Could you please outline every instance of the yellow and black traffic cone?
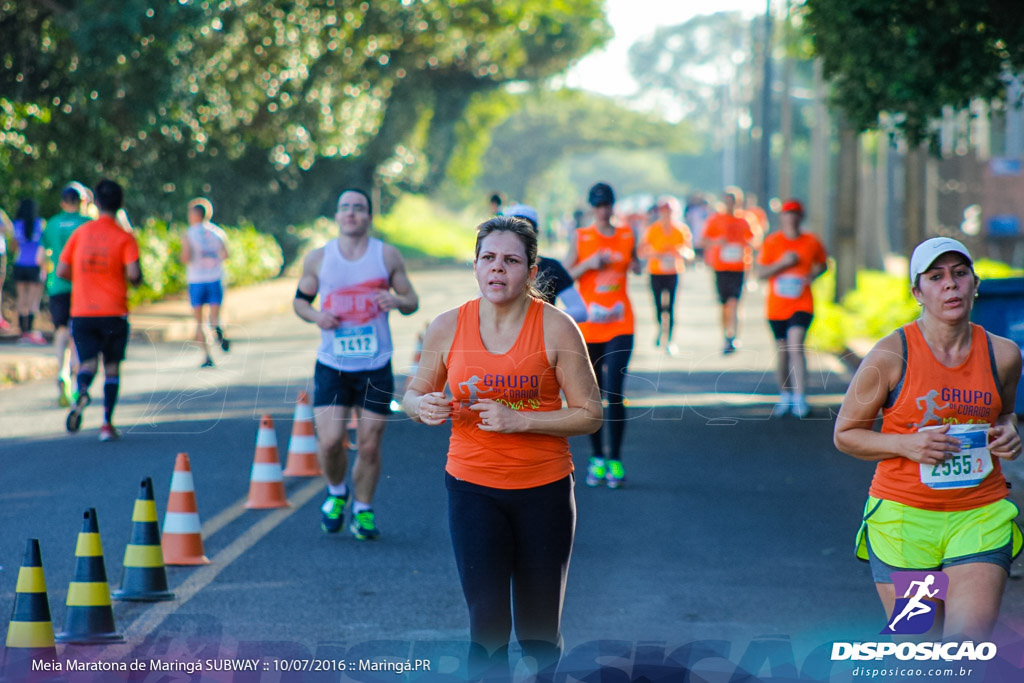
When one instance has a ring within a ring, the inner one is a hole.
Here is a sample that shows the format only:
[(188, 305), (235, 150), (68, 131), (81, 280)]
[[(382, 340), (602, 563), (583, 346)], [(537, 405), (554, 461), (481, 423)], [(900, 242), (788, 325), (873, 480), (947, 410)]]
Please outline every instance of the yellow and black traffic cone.
[(132, 537), (125, 551), (123, 572), (120, 590), (114, 592), (113, 597), (118, 600), (150, 602), (172, 600), (175, 596), (169, 590), (162, 552), (158, 520), (151, 478), (147, 477), (142, 480), (140, 493), (135, 502), (132, 519), (133, 523)]
[(18, 575), (13, 613), (7, 630), (6, 647), (0, 674), (12, 680), (20, 679), (31, 671), (31, 661), (36, 660), (53, 660), (56, 656), (55, 642), (38, 539), (29, 539), (23, 563)]
[(111, 604), (111, 599), (95, 508), (89, 508), (84, 514), (83, 528), (77, 539), (75, 575), (69, 585), (66, 602), (67, 612), (64, 631), (56, 635), (57, 642), (79, 644), (101, 644), (124, 641), (124, 636), (116, 632)]

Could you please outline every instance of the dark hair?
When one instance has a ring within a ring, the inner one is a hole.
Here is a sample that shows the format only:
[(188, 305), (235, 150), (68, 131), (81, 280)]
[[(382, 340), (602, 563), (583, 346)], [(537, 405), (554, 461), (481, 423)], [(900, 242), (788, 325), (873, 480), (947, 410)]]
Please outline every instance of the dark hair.
[(373, 216), (373, 205), (372, 200), (369, 194), (363, 190), (358, 188), (345, 188), (338, 195), (338, 204), (343, 195), (348, 192), (354, 192), (359, 194), (365, 198), (367, 202), (368, 211), (369, 215)]
[(203, 197), (197, 197), (188, 203), (188, 210), (198, 212), (203, 220), (209, 220), (212, 216), (212, 203), (207, 199)]
[(588, 194), (588, 203), (595, 207), (603, 205), (614, 205), (615, 201), (615, 196), (611, 186), (603, 182), (598, 182), (591, 187)]
[(121, 186), (113, 180), (107, 179), (102, 179), (96, 186), (93, 191), (95, 203), (100, 211), (110, 213), (115, 213), (123, 207), (123, 190)]
[[(510, 216), (497, 216), (480, 224), (477, 228), (477, 235), (475, 247), (475, 259), (479, 258), (482, 241), (488, 236), (497, 232), (511, 232), (519, 238), (525, 249), (528, 269), (538, 265), (538, 248), (537, 233), (531, 226), (530, 222), (522, 218)], [(528, 283), (527, 292), (533, 298), (543, 299), (536, 283)]]
[(34, 241), (36, 226), (38, 222), (38, 208), (36, 202), (28, 197), (20, 201), (15, 218), (22, 223), (22, 228), (26, 241), (30, 242)]
[(499, 206), (499, 207), (503, 204), (500, 194), (494, 192), (491, 196), (489, 201)]
[(69, 185), (63, 189), (61, 196), (61, 202), (81, 202), (82, 197), (80, 191), (76, 187)]

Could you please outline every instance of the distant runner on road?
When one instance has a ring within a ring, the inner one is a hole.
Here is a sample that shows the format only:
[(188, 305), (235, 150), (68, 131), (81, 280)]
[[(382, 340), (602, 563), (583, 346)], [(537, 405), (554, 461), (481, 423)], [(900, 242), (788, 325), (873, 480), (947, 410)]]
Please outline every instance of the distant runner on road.
[(188, 202), (188, 227), (181, 241), (181, 258), (186, 267), (186, 277), (189, 288), (190, 300), (196, 322), (195, 341), (202, 345), (205, 357), (201, 367), (215, 367), (210, 351), (210, 343), (203, 324), (203, 309), (207, 307), (209, 323), (223, 352), (230, 351), (230, 342), (225, 336), (220, 323), (220, 314), (223, 298), (224, 261), (229, 257), (226, 234), (220, 227), (212, 223), (213, 207), (211, 202), (203, 197)]
[(693, 256), (693, 241), (689, 227), (677, 219), (680, 212), (679, 203), (674, 197), (664, 196), (659, 199), (656, 206), (658, 218), (644, 231), (638, 250), (639, 257), (647, 262), (655, 310), (655, 319), (657, 328), (656, 347), (661, 347), (664, 339), (664, 347), (669, 356), (678, 354), (678, 346), (673, 342), (675, 298), (680, 276), (685, 270), (685, 259)]
[(827, 269), (827, 256), (824, 247), (815, 235), (801, 231), (803, 208), (799, 201), (789, 200), (783, 203), (781, 211), (781, 229), (765, 238), (759, 255), (758, 274), (769, 283), (766, 299), (767, 318), (776, 342), (776, 376), (780, 389), (780, 398), (772, 413), (772, 417), (781, 417), (788, 412), (801, 419), (810, 414), (806, 398), (807, 371), (804, 341), (813, 317), (814, 305), (810, 284)]
[[(337, 533), (344, 524), (345, 509), (351, 495), (348, 483), (348, 459), (344, 442), (346, 427), (353, 410), (358, 418), (357, 457), (352, 469), (353, 497), (350, 531), (358, 540), (373, 540), (380, 536), (372, 503), (381, 472), (381, 441), (391, 409), (394, 387), (391, 360), (393, 348), (387, 313), (396, 309), (406, 316), (416, 312), (419, 300), (407, 275), (403, 259), (396, 248), (370, 236), (372, 207), (369, 195), (360, 189), (349, 189), (340, 194), (335, 217), (339, 236), (306, 256), (294, 301), (294, 310), (299, 317), (321, 327), (321, 342), (314, 371), (314, 410), (318, 444), (318, 457), (327, 482), (328, 494), (321, 508), (321, 528), (327, 533)], [(312, 306), (319, 297), (319, 309)]]
[(89, 219), (80, 213), (81, 205), (81, 194), (77, 187), (69, 185), (62, 192), (60, 203), (62, 212), (48, 220), (42, 236), (42, 247), (48, 260), (54, 267), (48, 270), (46, 285), (49, 298), (49, 308), (54, 330), (54, 340), (57, 362), (58, 406), (68, 407), (74, 398), (64, 377), (65, 364), (69, 364), (70, 378), (76, 378), (78, 371), (78, 359), (76, 350), (70, 338), (71, 283), (57, 276), (55, 267), (66, 244), (72, 233)]
[(90, 402), (89, 390), (98, 368), (99, 356), (103, 358), (104, 378), (103, 396), (104, 417), (99, 434), (100, 441), (113, 441), (121, 437), (112, 420), (119, 392), (119, 366), (124, 358), (129, 337), (127, 285), (138, 286), (142, 281), (138, 246), (134, 235), (117, 223), (116, 216), (123, 206), (123, 189), (115, 182), (104, 178), (94, 189), (94, 199), (99, 212), (99, 217), (82, 225), (73, 232), (60, 256), (56, 275), (72, 282), (71, 307), (71, 331), (79, 357), (78, 388), (77, 400), (66, 418), (66, 429), (73, 433), (79, 430), (85, 408)]
[(722, 197), (723, 211), (712, 216), (707, 222), (703, 237), (703, 245), (708, 265), (714, 270), (716, 287), (722, 308), (721, 321), (724, 338), (723, 354), (731, 354), (737, 350), (738, 320), (738, 309), (743, 290), (745, 273), (752, 263), (752, 249), (756, 241), (756, 234), (747, 221), (736, 214), (737, 200), (732, 193), (724, 193)]
[(605, 482), (609, 488), (618, 488), (626, 482), (621, 456), (621, 449), (625, 430), (624, 382), (634, 342), (634, 315), (627, 291), (627, 273), (640, 274), (640, 265), (636, 255), (636, 236), (630, 226), (612, 224), (615, 198), (612, 188), (604, 183), (596, 183), (589, 191), (588, 200), (594, 211), (595, 223), (576, 231), (571, 238), (566, 267), (578, 284), (580, 293), (587, 305), (589, 319), (580, 325), (599, 386), (608, 403), (605, 419), (609, 434), (609, 444), (606, 452), (601, 429), (591, 434), (592, 455), (589, 462), (586, 484), (592, 487)]

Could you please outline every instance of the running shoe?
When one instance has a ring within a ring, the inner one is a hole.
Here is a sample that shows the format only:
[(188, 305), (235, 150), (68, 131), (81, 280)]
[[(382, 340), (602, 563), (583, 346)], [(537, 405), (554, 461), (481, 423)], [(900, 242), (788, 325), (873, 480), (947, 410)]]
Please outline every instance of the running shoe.
[(673, 343), (669, 343), (666, 348), (667, 355), (674, 357), (679, 355), (679, 348), (677, 344)]
[(58, 378), (57, 382), (58, 390), (58, 406), (64, 408), (69, 407), (71, 404), (69, 393), (67, 389), (67, 385), (62, 378)]
[(729, 355), (733, 353), (738, 349), (733, 338), (726, 338), (722, 353), (725, 355)]
[(791, 409), (791, 413), (796, 417), (802, 419), (806, 417), (810, 414), (810, 409), (805, 398), (802, 396), (794, 398)]
[(101, 427), (99, 433), (99, 440), (102, 442), (121, 440), (121, 432), (108, 423), (104, 423)]
[(604, 458), (595, 457), (591, 457), (589, 461), (586, 478), (586, 485), (594, 487), (605, 481), (606, 473), (606, 462)]
[(214, 362), (211, 358), (207, 358), (200, 366), (200, 368), (214, 368), (215, 366)]
[(345, 508), (348, 501), (348, 496), (343, 497), (328, 495), (321, 507), (322, 516), (321, 519), (321, 529), (326, 533), (337, 533), (343, 525)]
[(779, 400), (773, 408), (771, 414), (771, 418), (776, 419), (781, 418), (791, 411), (793, 404), (792, 394), (785, 393), (780, 395)]
[(605, 478), (608, 488), (612, 489), (616, 489), (625, 484), (625, 477), (624, 468), (621, 460), (613, 460), (611, 459), (607, 461), (607, 469)]
[(220, 338), (220, 344), (222, 351), (226, 353), (230, 351), (231, 341), (226, 338)]
[(66, 428), (68, 432), (75, 433), (79, 431), (81, 424), (84, 411), (91, 401), (87, 394), (81, 394), (76, 399), (74, 405), (67, 415), (66, 422)]
[(380, 532), (375, 523), (375, 513), (370, 509), (354, 514), (349, 529), (355, 538), (359, 540), (375, 540), (380, 536)]
[(7, 331), (13, 328), (11, 324), (4, 319), (0, 317), (0, 331)]
[(40, 346), (48, 345), (49, 343), (39, 331), (31, 331), (33, 332), (26, 333), (22, 335), (21, 340), (24, 343)]

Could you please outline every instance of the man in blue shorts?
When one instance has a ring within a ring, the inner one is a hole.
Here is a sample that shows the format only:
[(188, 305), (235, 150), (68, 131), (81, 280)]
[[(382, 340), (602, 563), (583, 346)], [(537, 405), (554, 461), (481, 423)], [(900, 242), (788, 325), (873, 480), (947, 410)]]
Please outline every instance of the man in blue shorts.
[(228, 258), (227, 241), (224, 231), (210, 221), (213, 211), (212, 203), (203, 197), (191, 201), (188, 206), (189, 226), (181, 242), (181, 257), (186, 266), (186, 274), (191, 302), (197, 326), (195, 341), (201, 345), (206, 358), (200, 367), (211, 368), (215, 366), (210, 351), (210, 345), (203, 323), (203, 307), (208, 307), (209, 322), (223, 351), (230, 351), (230, 341), (224, 336), (219, 317), (223, 296), (222, 280), (224, 275), (223, 262)]

